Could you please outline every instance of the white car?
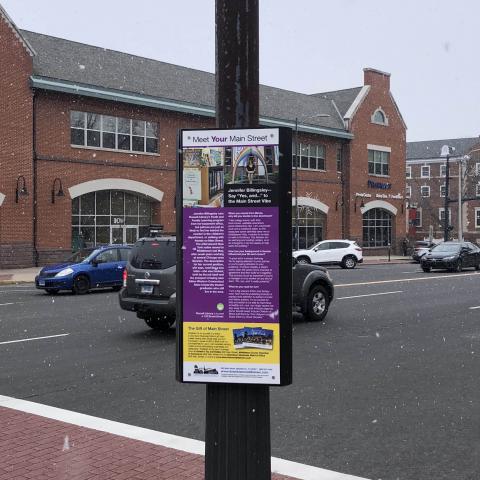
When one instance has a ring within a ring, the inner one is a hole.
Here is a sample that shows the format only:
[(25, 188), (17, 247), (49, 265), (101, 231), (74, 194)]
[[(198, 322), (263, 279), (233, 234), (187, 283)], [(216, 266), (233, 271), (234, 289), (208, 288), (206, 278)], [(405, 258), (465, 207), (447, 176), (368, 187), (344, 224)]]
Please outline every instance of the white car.
[(358, 244), (354, 241), (346, 240), (326, 240), (318, 243), (308, 249), (294, 251), (293, 256), (297, 259), (298, 263), (327, 264), (337, 264), (346, 269), (353, 269), (357, 263), (362, 263), (363, 259), (362, 250)]

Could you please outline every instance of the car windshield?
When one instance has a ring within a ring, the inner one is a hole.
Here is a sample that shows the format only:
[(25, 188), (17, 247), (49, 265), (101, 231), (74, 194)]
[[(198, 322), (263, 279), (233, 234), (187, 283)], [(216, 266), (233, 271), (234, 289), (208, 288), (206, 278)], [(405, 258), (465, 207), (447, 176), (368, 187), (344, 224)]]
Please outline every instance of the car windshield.
[(460, 248), (460, 244), (449, 244), (445, 243), (437, 246), (432, 249), (432, 251), (439, 252), (457, 252)]
[(92, 254), (95, 250), (91, 249), (83, 249), (76, 252), (71, 256), (68, 258), (67, 262), (74, 263), (79, 263), (83, 261)]

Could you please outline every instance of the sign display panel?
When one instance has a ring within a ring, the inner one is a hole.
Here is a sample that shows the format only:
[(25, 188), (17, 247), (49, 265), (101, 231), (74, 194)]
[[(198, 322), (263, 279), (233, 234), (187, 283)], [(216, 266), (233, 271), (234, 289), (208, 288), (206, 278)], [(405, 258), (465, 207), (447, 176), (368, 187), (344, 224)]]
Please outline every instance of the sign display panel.
[(206, 382), (281, 385), (291, 383), (291, 265), (291, 129), (259, 129), (211, 130), (184, 130), (180, 131), (177, 185), (177, 229), (179, 237), (177, 271), (177, 378), (184, 382)]

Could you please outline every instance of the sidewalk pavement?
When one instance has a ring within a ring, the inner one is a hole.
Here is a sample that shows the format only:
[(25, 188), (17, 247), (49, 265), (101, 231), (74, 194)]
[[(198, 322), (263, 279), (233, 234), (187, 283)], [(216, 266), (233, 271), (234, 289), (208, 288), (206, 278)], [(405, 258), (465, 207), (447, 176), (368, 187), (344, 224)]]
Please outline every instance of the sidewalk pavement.
[[(0, 270), (0, 285), (4, 284), (33, 283), (37, 274), (38, 274), (41, 268), (37, 267), (31, 267), (33, 268), (16, 269)], [(364, 265), (392, 264), (405, 263), (411, 263), (412, 261), (411, 257), (408, 257), (392, 255), (389, 262), (388, 256), (364, 256)]]
[[(0, 395), (0, 480), (184, 480), (204, 480), (204, 442), (111, 421), (70, 411)], [(272, 480), (367, 480), (358, 477), (288, 461), (272, 457)]]

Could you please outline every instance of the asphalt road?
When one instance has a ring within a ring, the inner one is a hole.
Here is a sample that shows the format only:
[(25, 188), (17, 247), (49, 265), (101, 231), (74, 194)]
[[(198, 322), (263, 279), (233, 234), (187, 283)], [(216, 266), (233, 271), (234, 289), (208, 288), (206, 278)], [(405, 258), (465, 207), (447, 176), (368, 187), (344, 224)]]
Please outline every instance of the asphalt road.
[[(294, 382), (292, 386), (271, 389), (272, 454), (287, 459), (377, 480), (431, 479), (466, 480), (478, 479), (480, 468), (480, 385), (478, 379), (480, 368), (480, 275), (471, 269), (459, 274), (441, 272), (424, 273), (414, 264), (360, 266), (352, 271), (331, 268), (336, 287), (336, 298), (325, 323), (309, 323), (298, 319), (294, 324)], [(0, 394), (20, 398), (192, 438), (204, 439), (205, 387), (198, 385), (182, 385), (174, 381), (175, 353), (175, 331), (165, 334), (152, 331), (133, 315), (119, 310), (116, 293), (102, 292), (81, 296), (66, 294), (48, 296), (27, 285), (0, 287)]]

